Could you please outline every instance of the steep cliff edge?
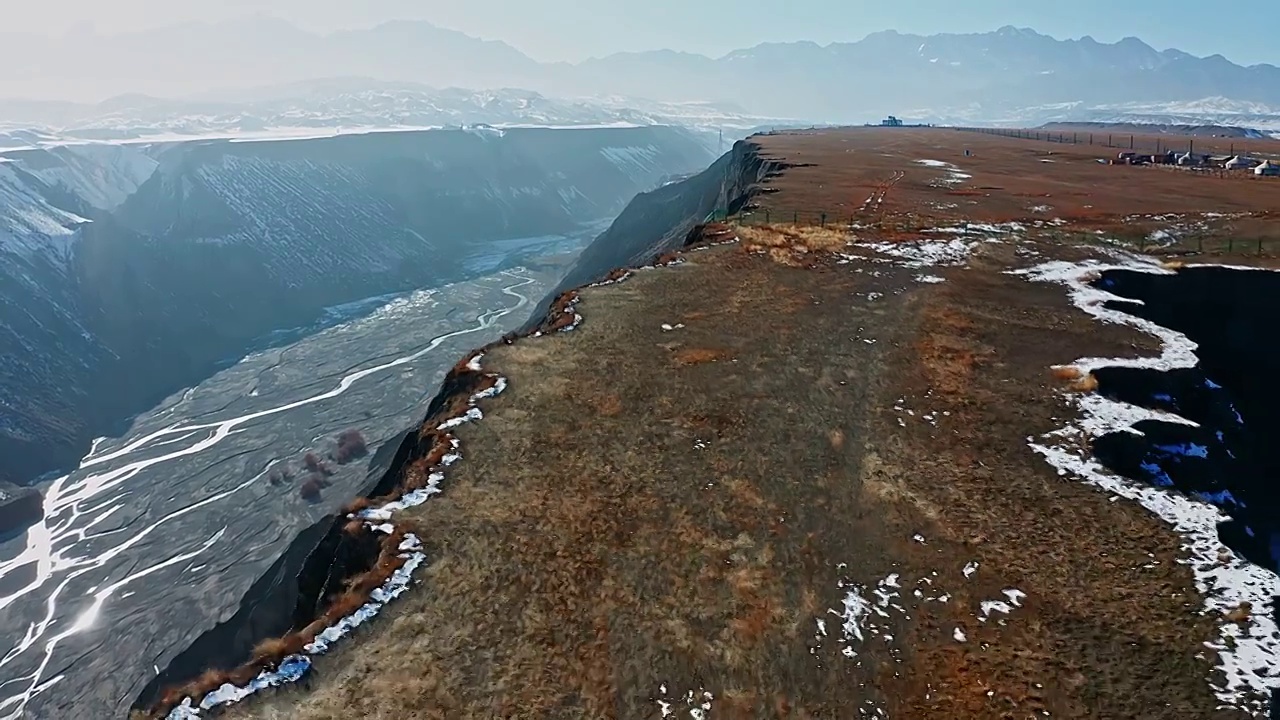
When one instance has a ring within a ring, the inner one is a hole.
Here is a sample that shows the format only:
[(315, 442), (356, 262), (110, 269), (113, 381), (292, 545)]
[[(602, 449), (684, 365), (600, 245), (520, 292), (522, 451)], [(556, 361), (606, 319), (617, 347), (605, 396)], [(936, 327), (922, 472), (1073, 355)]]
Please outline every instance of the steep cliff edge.
[(312, 322), (327, 307), (379, 295), (454, 282), (500, 269), (506, 240), (562, 234), (616, 214), (632, 197), (675, 175), (695, 171), (713, 158), (701, 139), (677, 127), (642, 127), (574, 130), (533, 129), (400, 132), (281, 142), (202, 141), (136, 150), (109, 146), (10, 152), (0, 157), (0, 364), (0, 480), (21, 483), (76, 462), (94, 436), (114, 434), (122, 420), (205, 377), (266, 333)]
[(535, 323), (544, 315), (552, 299), (563, 292), (596, 281), (615, 269), (643, 265), (662, 254), (680, 248), (690, 230), (714, 213), (729, 214), (737, 211), (751, 199), (766, 176), (783, 168), (785, 164), (761, 157), (759, 145), (748, 139), (735, 143), (731, 150), (705, 170), (691, 177), (639, 195), (620, 214), (605, 233), (584, 250), (556, 291), (543, 302), (533, 316)]
[[(134, 702), (138, 710), (151, 708), (172, 689), (192, 681), (208, 670), (224, 674), (253, 661), (261, 640), (296, 633), (323, 615), (351, 578), (370, 569), (378, 561), (379, 545), (368, 541), (367, 535), (343, 531), (350, 521), (343, 512), (323, 519), (298, 536), (269, 573), (251, 588), (234, 616), (206, 633), (162, 670)], [(756, 144), (743, 140), (701, 173), (636, 196), (605, 233), (598, 237), (583, 253), (561, 285), (541, 302), (523, 332), (529, 334), (545, 323), (549, 308), (564, 291), (597, 281), (616, 269), (647, 264), (659, 255), (682, 247), (691, 229), (715, 212), (734, 211), (750, 200), (764, 176), (782, 166), (760, 156)], [(367, 498), (394, 495), (418, 465), (439, 450), (430, 433), (444, 416), (473, 393), (475, 376), (461, 363), (447, 377), (429, 405), (423, 425), (408, 431), (398, 448), (384, 447), (374, 463), (384, 474), (371, 473)]]

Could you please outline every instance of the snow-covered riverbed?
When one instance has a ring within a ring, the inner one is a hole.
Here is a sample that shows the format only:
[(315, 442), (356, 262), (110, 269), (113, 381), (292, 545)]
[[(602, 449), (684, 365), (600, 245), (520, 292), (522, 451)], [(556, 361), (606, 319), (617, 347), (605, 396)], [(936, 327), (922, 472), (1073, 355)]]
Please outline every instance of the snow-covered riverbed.
[[(255, 353), (193, 388), (177, 394), (137, 420), (126, 437), (98, 441), (78, 469), (46, 488), (45, 521), (0, 548), (0, 717), (121, 717), (144, 685), (198, 635), (232, 614), (244, 593), (301, 530), (349, 500), (368, 481), (368, 459), (341, 465), (328, 459), (331, 476), (319, 500), (302, 498), (303, 455), (333, 453), (337, 434), (355, 428), (374, 449), (419, 420), (445, 372), (465, 352), (523, 324), (536, 302), (560, 279), (560, 268), (520, 268), (395, 299), (367, 316), (337, 325), (288, 345)], [(283, 481), (271, 475), (284, 462), (294, 475)]]

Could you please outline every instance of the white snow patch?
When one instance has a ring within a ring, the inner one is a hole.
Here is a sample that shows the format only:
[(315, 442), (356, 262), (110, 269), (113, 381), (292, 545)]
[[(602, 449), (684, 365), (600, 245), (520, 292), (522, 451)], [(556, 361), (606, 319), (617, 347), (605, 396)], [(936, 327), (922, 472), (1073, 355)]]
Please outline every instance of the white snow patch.
[[(1210, 613), (1222, 615), (1248, 601), (1254, 610), (1246, 623), (1223, 623), (1219, 628), (1219, 641), (1207, 645), (1217, 652), (1226, 684), (1212, 687), (1220, 703), (1256, 714), (1266, 710), (1250, 698), (1280, 689), (1280, 633), (1270, 600), (1280, 594), (1280, 576), (1250, 563), (1219, 542), (1217, 524), (1229, 518), (1218, 508), (1156, 487), (1135, 483), (1111, 473), (1080, 447), (1079, 436), (1097, 437), (1110, 432), (1134, 432), (1132, 424), (1153, 417), (1153, 412), (1093, 395), (1065, 398), (1080, 411), (1081, 420), (1028, 443), (1063, 475), (1072, 475), (1104, 491), (1139, 503), (1182, 534), (1196, 583)], [(1149, 258), (1115, 253), (1120, 262), (1108, 265), (1093, 260), (1079, 263), (1051, 262), (1030, 269), (1009, 271), (1033, 281), (1059, 283), (1069, 288), (1072, 303), (1102, 322), (1128, 325), (1162, 339), (1162, 349), (1159, 357), (1132, 359), (1084, 358), (1072, 363), (1086, 372), (1105, 366), (1139, 367), (1165, 371), (1196, 366), (1195, 344), (1183, 334), (1137, 317), (1106, 308), (1105, 301), (1130, 301), (1090, 286), (1085, 278), (1093, 273), (1119, 269), (1156, 274), (1173, 274)], [(1163, 413), (1163, 419), (1177, 418)]]
[(1013, 609), (1009, 604), (1002, 601), (982, 601), (980, 604), (981, 611), (978, 618), (980, 622), (985, 622), (992, 613), (998, 612), (1006, 615), (1011, 613)]
[[(866, 244), (865, 246), (879, 253), (898, 259), (905, 268), (920, 268), (934, 266), (955, 266), (963, 264), (976, 244), (957, 239), (946, 241), (926, 241), (893, 243), (883, 242)], [(856, 256), (849, 256), (849, 259), (863, 259)]]

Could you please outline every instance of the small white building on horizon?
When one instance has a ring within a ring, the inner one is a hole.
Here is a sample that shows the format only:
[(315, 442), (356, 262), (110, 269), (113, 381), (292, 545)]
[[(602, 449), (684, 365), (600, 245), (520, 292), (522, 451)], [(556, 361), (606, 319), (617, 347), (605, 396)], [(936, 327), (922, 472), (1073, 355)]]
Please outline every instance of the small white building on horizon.
[(1257, 176), (1270, 177), (1280, 177), (1280, 164), (1268, 160), (1254, 168), (1254, 172)]

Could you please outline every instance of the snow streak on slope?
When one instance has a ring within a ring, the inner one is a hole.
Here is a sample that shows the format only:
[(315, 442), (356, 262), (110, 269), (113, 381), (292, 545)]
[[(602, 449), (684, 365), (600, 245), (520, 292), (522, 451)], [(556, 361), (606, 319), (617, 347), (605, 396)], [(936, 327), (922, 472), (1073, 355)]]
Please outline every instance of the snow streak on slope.
[(76, 227), (90, 220), (52, 205), (29, 180), (21, 176), (16, 169), (17, 163), (0, 163), (0, 252), (27, 255), (38, 252), (65, 259)]
[(62, 147), (51, 151), (49, 156), (57, 162), (44, 161), (41, 167), (29, 169), (33, 174), (50, 185), (66, 189), (93, 207), (104, 210), (113, 209), (136, 191), (154, 172), (158, 163), (139, 148), (100, 144)]

